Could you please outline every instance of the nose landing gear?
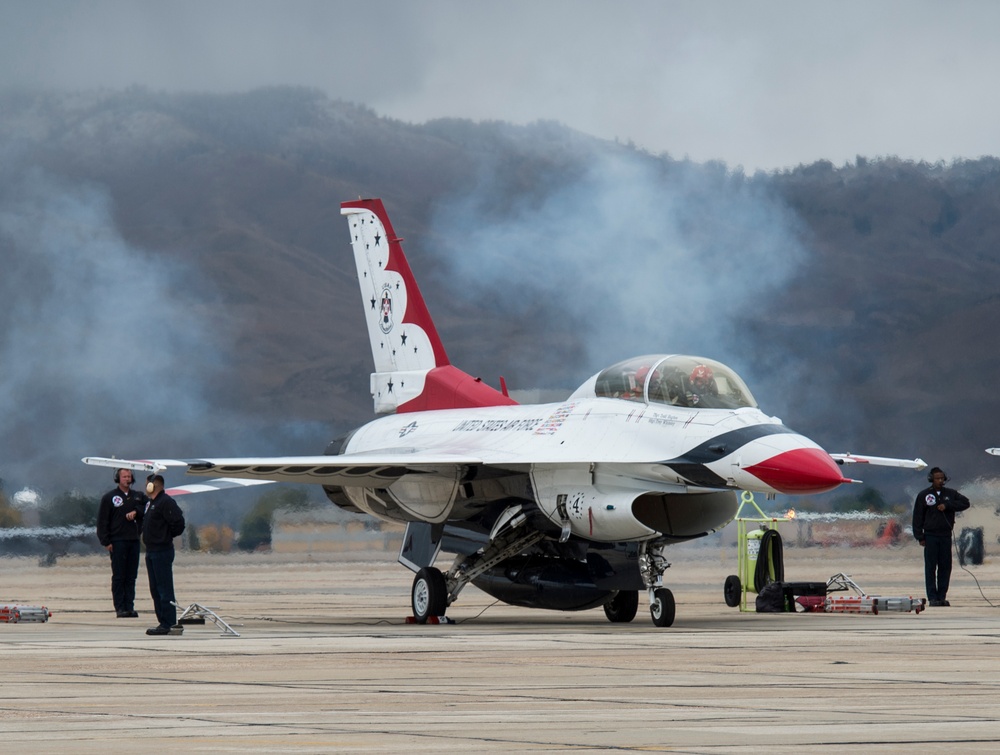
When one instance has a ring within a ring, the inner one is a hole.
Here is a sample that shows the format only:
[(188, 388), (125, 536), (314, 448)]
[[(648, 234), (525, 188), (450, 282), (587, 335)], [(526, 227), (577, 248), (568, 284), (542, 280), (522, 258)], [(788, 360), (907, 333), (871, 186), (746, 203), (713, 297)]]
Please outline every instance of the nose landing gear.
[(644, 542), (639, 545), (639, 570), (648, 592), (650, 604), (650, 613), (654, 625), (661, 628), (671, 626), (674, 620), (676, 609), (674, 597), (671, 591), (663, 586), (662, 575), (670, 565), (663, 556), (664, 545)]

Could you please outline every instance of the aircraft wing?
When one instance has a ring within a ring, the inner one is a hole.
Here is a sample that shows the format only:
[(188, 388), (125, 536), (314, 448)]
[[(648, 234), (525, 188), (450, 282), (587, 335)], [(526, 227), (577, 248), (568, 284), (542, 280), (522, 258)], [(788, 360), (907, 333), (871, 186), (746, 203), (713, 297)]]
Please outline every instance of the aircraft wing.
[[(161, 473), (173, 468), (182, 468), (186, 474), (200, 476), (220, 475), (218, 479), (206, 481), (202, 489), (178, 490), (180, 494), (242, 485), (278, 482), (340, 486), (360, 486), (383, 487), (408, 474), (434, 474), (441, 468), (484, 463), (479, 457), (448, 453), (392, 450), (381, 452), (366, 452), (357, 454), (283, 457), (245, 457), (241, 458), (128, 460), (100, 457), (85, 457), (82, 461), (86, 464)], [(185, 487), (198, 488), (197, 484)]]
[[(88, 465), (111, 467), (117, 469), (129, 469), (151, 473), (161, 473), (172, 467), (187, 466), (187, 462), (180, 460), (130, 460), (111, 457), (86, 457), (81, 460)], [(218, 478), (202, 482), (164, 488), (167, 495), (176, 496), (234, 488), (268, 484), (275, 482), (271, 480), (258, 480), (227, 478)]]
[(828, 454), (839, 464), (848, 464), (855, 463), (921, 470), (927, 467), (926, 462), (919, 458), (911, 460), (887, 457), (869, 456), (848, 453), (840, 454)]

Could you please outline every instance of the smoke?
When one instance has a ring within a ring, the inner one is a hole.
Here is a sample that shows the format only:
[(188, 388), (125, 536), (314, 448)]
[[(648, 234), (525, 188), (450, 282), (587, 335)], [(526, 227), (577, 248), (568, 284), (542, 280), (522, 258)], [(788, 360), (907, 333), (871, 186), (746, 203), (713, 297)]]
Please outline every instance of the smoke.
[(766, 379), (771, 366), (758, 362), (737, 328), (740, 318), (785, 286), (807, 256), (793, 215), (758, 184), (738, 173), (624, 153), (591, 155), (579, 176), (547, 191), (530, 193), (499, 219), (490, 204), (503, 193), (488, 179), (435, 213), (434, 232), (448, 241), (447, 258), (454, 285), (503, 324), (485, 340), (502, 351), (511, 334), (525, 331), (544, 346), (528, 360), (501, 368), (521, 375), (525, 387), (573, 389), (593, 373), (621, 359), (645, 353), (689, 353), (719, 359), (741, 372), (754, 391), (754, 379)]
[[(0, 200), (0, 255), (5, 269), (0, 281), (0, 455), (0, 476), (14, 482), (49, 488), (67, 485), (82, 469), (78, 460), (85, 455), (148, 455), (166, 435), (199, 424), (210, 413), (201, 389), (207, 373), (226, 359), (225, 334), (206, 328), (198, 319), (185, 282), (197, 278), (165, 255), (155, 256), (127, 244), (115, 227), (112, 204), (106, 191), (95, 185), (74, 184), (32, 168), (9, 182)], [(163, 428), (165, 418), (170, 418), (170, 429)]]

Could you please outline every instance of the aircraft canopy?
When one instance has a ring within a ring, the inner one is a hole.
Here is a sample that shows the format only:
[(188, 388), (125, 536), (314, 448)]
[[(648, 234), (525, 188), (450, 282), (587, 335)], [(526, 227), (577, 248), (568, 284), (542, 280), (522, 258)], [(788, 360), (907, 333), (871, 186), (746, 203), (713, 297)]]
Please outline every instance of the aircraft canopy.
[(627, 360), (607, 368), (596, 376), (595, 393), (597, 397), (617, 398), (642, 402), (701, 408), (726, 408), (757, 407), (756, 402), (742, 379), (732, 370), (719, 362), (701, 357), (680, 355), (648, 355)]

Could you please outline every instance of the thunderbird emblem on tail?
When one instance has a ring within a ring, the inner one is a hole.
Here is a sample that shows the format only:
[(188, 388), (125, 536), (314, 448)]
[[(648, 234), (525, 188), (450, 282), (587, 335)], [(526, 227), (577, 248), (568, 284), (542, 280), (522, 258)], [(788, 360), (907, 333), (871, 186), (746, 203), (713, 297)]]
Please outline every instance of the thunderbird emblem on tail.
[[(442, 616), (469, 582), (504, 602), (519, 606), (571, 611), (602, 607), (611, 622), (631, 621), (637, 613), (640, 593), (647, 595), (653, 624), (670, 627), (676, 614), (673, 594), (664, 584), (668, 545), (703, 537), (728, 524), (738, 510), (738, 491), (801, 494), (823, 493), (851, 481), (840, 473), (843, 464), (868, 463), (921, 469), (923, 461), (829, 453), (759, 409), (746, 383), (732, 369), (710, 358), (673, 354), (649, 354), (617, 363), (589, 378), (564, 402), (526, 406), (451, 365), (381, 200), (369, 199), (343, 203), (367, 317), (374, 367), (370, 385), (377, 418), (332, 445), (327, 455), (307, 457), (217, 458), (134, 462), (137, 468), (160, 469), (181, 466), (191, 475), (217, 477), (228, 482), (292, 482), (322, 485), (329, 499), (339, 507), (407, 525), (399, 561), (415, 573), (410, 597), (417, 622)], [(436, 567), (441, 552), (455, 554), (449, 568)], [(88, 458), (86, 463), (129, 466), (120, 460)]]

